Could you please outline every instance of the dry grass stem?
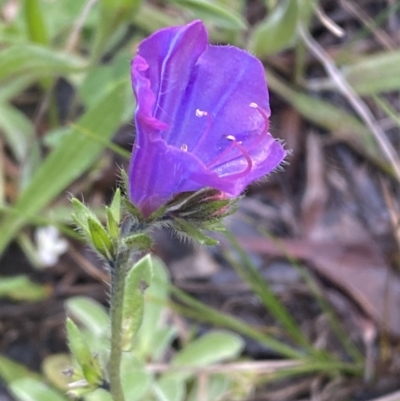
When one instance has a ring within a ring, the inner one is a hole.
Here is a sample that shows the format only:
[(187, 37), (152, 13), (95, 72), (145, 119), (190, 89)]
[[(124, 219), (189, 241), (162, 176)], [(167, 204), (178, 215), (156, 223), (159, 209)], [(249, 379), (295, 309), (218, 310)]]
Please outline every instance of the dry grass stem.
[(400, 160), (397, 153), (374, 117), (371, 111), (346, 80), (337, 68), (333, 61), (321, 46), (315, 41), (304, 27), (300, 25), (299, 29), (299, 33), (308, 47), (314, 55), (323, 65), (326, 71), (330, 77), (337, 86), (340, 92), (344, 95), (367, 126), (374, 135), (383, 152), (392, 166), (397, 179), (400, 183)]
[(302, 363), (301, 361), (291, 360), (286, 360), (284, 361), (259, 361), (243, 362), (222, 364), (218, 365), (202, 366), (203, 367), (195, 366), (175, 366), (168, 364), (148, 364), (146, 368), (148, 372), (157, 373), (161, 373), (175, 371), (190, 371), (198, 374), (205, 373), (209, 374), (243, 372), (268, 373), (273, 373), (277, 371), (282, 370), (299, 367)]
[(384, 31), (379, 28), (374, 20), (358, 5), (354, 1), (344, 0), (340, 0), (340, 3), (343, 8), (352, 14), (362, 22), (374, 35), (377, 41), (384, 47), (392, 51), (396, 50), (396, 46), (391, 38)]
[(319, 6), (317, 4), (315, 7), (315, 12), (317, 17), (326, 28), (334, 35), (340, 38), (344, 36), (346, 32), (331, 19), (327, 16), (323, 9)]
[(88, 0), (84, 6), (81, 13), (76, 21), (67, 42), (65, 49), (68, 52), (72, 51), (75, 47), (78, 41), (80, 34), (81, 31), (90, 12), (92, 8), (97, 1), (98, 0)]

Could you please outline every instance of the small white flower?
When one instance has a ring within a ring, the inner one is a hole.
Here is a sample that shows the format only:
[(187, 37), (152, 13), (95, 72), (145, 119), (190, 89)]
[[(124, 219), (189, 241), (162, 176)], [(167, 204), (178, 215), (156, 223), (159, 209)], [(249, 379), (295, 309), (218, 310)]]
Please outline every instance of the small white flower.
[(68, 243), (65, 239), (61, 238), (58, 229), (54, 226), (39, 227), (35, 232), (35, 239), (37, 247), (38, 253), (38, 257), (41, 263), (45, 267), (50, 267), (55, 265), (59, 261), (59, 256), (66, 252), (68, 248)]

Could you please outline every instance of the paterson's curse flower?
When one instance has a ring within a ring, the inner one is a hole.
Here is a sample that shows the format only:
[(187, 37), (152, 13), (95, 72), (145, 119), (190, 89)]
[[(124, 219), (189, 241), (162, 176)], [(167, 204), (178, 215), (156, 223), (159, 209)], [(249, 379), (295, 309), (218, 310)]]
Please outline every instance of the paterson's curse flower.
[(187, 25), (159, 30), (141, 43), (131, 66), (133, 86), (137, 101), (135, 119), (137, 135), (129, 170), (129, 196), (132, 203), (147, 217), (177, 194), (188, 191), (196, 191), (206, 187), (217, 189), (229, 197), (236, 197), (253, 181), (265, 176), (279, 165), (285, 156), (283, 146), (269, 134), (269, 98), (264, 69), (260, 61), (243, 50), (230, 46), (214, 46), (208, 44), (208, 36), (202, 21), (195, 21)]

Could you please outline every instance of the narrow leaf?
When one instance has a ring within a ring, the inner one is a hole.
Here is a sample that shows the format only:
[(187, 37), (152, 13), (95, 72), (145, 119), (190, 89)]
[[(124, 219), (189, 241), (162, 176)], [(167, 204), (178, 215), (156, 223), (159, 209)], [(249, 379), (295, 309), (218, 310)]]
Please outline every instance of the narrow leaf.
[[(27, 221), (25, 216), (35, 215), (48, 203), (90, 167), (100, 154), (105, 146), (101, 143), (81, 134), (76, 129), (71, 129), (69, 134), (65, 136), (58, 147), (54, 149), (40, 167), (15, 204), (15, 209), (23, 211), (23, 213), (10, 215), (5, 219), (4, 224), (7, 229), (0, 237), (0, 254), (18, 231)], [(125, 98), (126, 79), (109, 90), (103, 98), (79, 120), (79, 125), (97, 133), (99, 137), (110, 139), (119, 125), (121, 120)]]
[(196, 16), (198, 18), (204, 19), (206, 21), (211, 21), (220, 27), (238, 30), (242, 30), (247, 28), (247, 24), (243, 17), (228, 8), (218, 4), (217, 2), (213, 2), (206, 0), (170, 0), (188, 9), (193, 12)]
[(87, 64), (81, 59), (71, 54), (58, 51), (34, 44), (28, 44), (17, 44), (9, 47), (3, 50), (0, 60), (0, 82), (12, 78), (23, 76), (29, 76), (35, 78), (50, 76), (63, 75), (75, 72), (82, 71)]
[(137, 332), (142, 322), (144, 309), (144, 301), (143, 292), (150, 284), (152, 273), (152, 260), (150, 255), (147, 255), (134, 265), (127, 275), (125, 286), (125, 292), (123, 310), (122, 338), (123, 348), (126, 351), (132, 349), (133, 345), (133, 339)]
[(74, 320), (78, 320), (80, 324), (92, 333), (96, 337), (102, 337), (109, 327), (109, 317), (104, 307), (90, 298), (84, 297), (74, 297), (67, 300), (65, 304), (65, 308), (70, 316), (74, 317)]
[(40, 0), (25, 0), (24, 3), (25, 18), (28, 30), (29, 37), (31, 41), (36, 43), (45, 45), (49, 43), (48, 38), (47, 27), (45, 23), (43, 12), (41, 8)]
[(19, 401), (68, 401), (68, 398), (60, 393), (51, 388), (41, 380), (32, 378), (22, 378), (12, 382), (9, 387), (12, 395)]
[(250, 38), (250, 43), (249, 47), (250, 51), (255, 52), (257, 55), (262, 56), (273, 54), (288, 47), (292, 43), (296, 33), (297, 22), (298, 18), (298, 11), (297, 0), (285, 0), (276, 8), (272, 14), (267, 16), (266, 19), (256, 26)]

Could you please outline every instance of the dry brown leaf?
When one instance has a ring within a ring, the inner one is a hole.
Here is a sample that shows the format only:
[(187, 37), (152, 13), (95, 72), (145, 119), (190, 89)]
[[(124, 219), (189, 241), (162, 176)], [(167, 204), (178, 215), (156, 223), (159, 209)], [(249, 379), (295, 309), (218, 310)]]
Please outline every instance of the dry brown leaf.
[(284, 257), (288, 255), (305, 261), (319, 274), (323, 276), (349, 295), (368, 315), (382, 327), (386, 328), (391, 335), (400, 336), (400, 286), (400, 279), (387, 265), (380, 251), (374, 244), (366, 242), (348, 245), (337, 242), (312, 242), (300, 240), (280, 240), (279, 245), (266, 239), (255, 238), (251, 239), (247, 238), (240, 241), (246, 249), (267, 255), (271, 255)]

